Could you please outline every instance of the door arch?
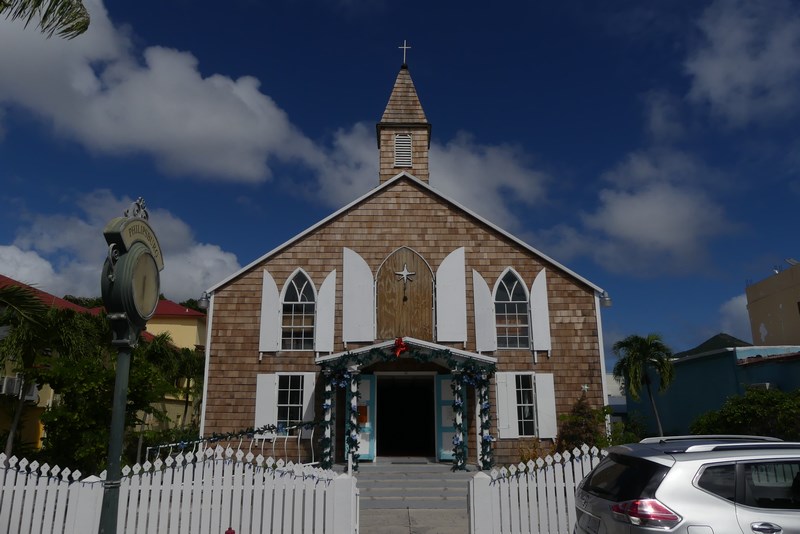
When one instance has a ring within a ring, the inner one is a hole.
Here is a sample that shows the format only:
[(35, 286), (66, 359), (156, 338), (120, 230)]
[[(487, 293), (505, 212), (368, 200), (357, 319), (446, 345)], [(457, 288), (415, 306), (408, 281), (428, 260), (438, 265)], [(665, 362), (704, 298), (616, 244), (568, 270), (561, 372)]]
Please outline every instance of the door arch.
[(429, 341), (433, 341), (434, 318), (434, 300), (433, 273), (429, 265), (418, 253), (407, 247), (401, 247), (388, 256), (380, 267), (376, 279), (377, 309), (377, 339), (389, 339), (407, 336)]

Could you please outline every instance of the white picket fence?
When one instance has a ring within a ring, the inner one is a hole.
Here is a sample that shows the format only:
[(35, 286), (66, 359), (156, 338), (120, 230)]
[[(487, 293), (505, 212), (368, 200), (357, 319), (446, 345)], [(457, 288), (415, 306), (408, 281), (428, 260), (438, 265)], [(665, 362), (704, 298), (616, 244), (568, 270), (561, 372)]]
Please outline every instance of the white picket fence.
[(570, 534), (576, 521), (574, 496), (577, 485), (601, 459), (606, 452), (585, 445), (580, 449), (575, 449), (570, 453), (557, 454), (525, 463), (493, 470), (489, 473), (479, 472), (469, 481), (468, 492), (470, 534)]
[[(265, 532), (331, 534), (358, 533), (359, 496), (355, 478), (328, 470), (278, 461), (238, 449), (218, 446), (124, 468), (121, 482), (117, 534), (184, 534), (224, 534), (230, 527), (238, 534), (252, 534)], [(103, 494), (102, 479), (106, 473), (79, 481), (81, 473), (15, 459), (0, 454), (0, 533), (17, 534), (85, 534), (98, 532)]]

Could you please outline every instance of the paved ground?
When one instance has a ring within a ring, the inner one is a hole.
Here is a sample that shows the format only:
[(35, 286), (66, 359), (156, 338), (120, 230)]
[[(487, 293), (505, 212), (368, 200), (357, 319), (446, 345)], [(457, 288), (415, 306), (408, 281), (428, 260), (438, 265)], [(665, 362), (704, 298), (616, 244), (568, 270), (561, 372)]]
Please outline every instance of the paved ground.
[(360, 516), (360, 534), (463, 534), (468, 533), (468, 515), (465, 509), (442, 510), (412, 509), (374, 509), (366, 510), (362, 509)]

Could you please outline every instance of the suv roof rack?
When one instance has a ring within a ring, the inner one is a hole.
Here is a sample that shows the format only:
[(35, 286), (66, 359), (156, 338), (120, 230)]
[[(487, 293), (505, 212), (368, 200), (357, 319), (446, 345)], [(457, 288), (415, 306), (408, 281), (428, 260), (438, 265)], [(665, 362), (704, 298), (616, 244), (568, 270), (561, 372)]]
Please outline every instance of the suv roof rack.
[(741, 443), (729, 443), (705, 444), (693, 445), (686, 448), (684, 452), (700, 452), (730, 450), (754, 450), (777, 449), (800, 449), (800, 443), (796, 442), (743, 442)]
[(639, 443), (646, 444), (663, 444), (684, 441), (694, 441), (709, 440), (739, 442), (783, 442), (779, 438), (764, 436), (738, 435), (681, 435), (679, 436), (671, 436), (651, 437), (642, 439)]

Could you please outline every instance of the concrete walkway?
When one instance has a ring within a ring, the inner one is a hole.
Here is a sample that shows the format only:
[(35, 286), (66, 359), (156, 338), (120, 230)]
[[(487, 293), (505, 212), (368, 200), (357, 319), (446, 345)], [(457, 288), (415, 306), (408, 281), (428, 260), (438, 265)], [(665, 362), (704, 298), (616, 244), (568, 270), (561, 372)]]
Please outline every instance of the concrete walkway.
[(468, 517), (466, 509), (370, 509), (366, 510), (362, 509), (360, 516), (360, 534), (463, 534), (468, 533)]

